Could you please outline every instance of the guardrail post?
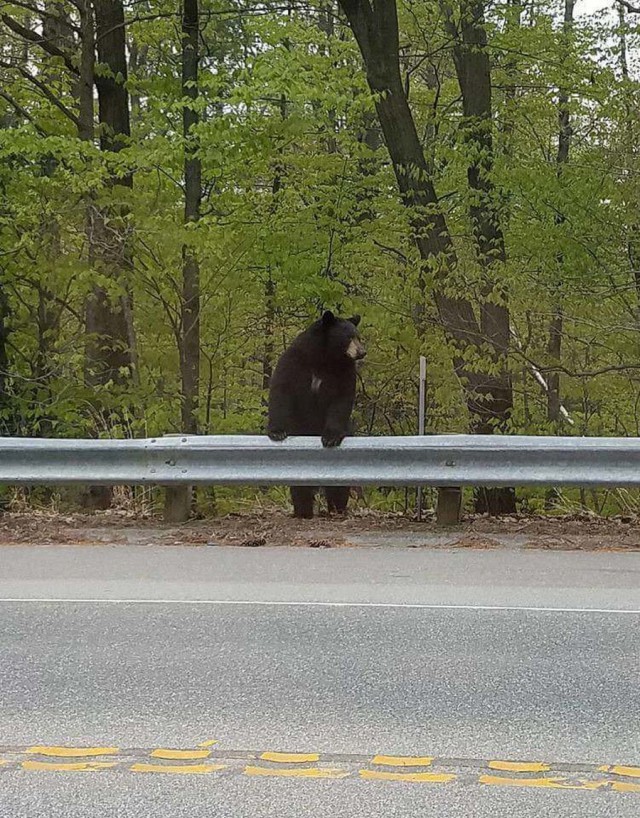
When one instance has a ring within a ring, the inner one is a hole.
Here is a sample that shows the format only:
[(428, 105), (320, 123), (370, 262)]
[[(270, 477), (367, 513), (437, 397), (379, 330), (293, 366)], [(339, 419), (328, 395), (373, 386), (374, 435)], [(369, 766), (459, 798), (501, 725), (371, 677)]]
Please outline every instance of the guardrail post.
[(438, 489), (438, 494), (436, 510), (436, 522), (438, 526), (443, 526), (454, 525), (460, 522), (461, 518), (462, 500), (462, 490), (458, 487), (442, 487)]
[[(165, 496), (164, 513), (163, 518), (165, 523), (180, 523), (188, 521), (191, 515), (193, 498), (193, 487), (190, 485), (173, 485), (165, 487)], [(185, 437), (181, 434), (166, 434), (162, 437), (169, 438)]]
[(164, 522), (169, 523), (180, 523), (188, 521), (191, 515), (191, 511), (193, 495), (193, 486), (188, 486), (180, 485), (178, 486), (167, 486), (165, 490), (164, 518)]

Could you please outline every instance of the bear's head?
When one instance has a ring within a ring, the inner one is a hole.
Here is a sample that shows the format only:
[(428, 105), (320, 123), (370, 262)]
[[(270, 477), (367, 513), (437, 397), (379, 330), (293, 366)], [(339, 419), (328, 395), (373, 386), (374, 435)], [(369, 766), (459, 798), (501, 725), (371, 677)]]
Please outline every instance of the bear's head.
[(327, 310), (323, 314), (320, 322), (325, 340), (325, 348), (332, 358), (340, 358), (345, 357), (355, 362), (364, 359), (366, 351), (357, 331), (357, 327), (360, 321), (360, 315), (355, 315), (347, 320), (335, 316), (331, 311)]

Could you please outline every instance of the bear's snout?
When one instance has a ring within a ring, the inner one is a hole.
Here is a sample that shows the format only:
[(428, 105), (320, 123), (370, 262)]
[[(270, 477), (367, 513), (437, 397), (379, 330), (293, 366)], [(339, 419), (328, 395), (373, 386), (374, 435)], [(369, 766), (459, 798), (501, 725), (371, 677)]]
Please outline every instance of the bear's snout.
[(347, 349), (347, 356), (355, 361), (362, 360), (366, 355), (366, 350), (363, 344), (357, 339), (352, 339)]

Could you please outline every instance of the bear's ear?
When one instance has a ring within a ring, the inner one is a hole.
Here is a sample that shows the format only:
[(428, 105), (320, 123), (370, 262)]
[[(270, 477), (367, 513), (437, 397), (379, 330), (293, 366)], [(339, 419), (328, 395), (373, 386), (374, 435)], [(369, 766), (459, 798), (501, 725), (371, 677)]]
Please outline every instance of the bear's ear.
[(357, 314), (348, 319), (348, 321), (357, 327), (359, 324), (361, 320), (361, 315)]
[(322, 324), (326, 327), (335, 322), (335, 317), (332, 311), (328, 310), (323, 313), (322, 318)]

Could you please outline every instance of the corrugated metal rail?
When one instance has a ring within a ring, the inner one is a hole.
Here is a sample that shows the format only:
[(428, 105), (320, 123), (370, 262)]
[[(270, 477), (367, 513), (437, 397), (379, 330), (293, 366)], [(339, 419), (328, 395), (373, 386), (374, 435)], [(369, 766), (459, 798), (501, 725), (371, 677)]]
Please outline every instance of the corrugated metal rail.
[(323, 449), (318, 438), (290, 438), (281, 443), (273, 443), (265, 436), (175, 436), (130, 440), (0, 438), (0, 484), (69, 484), (113, 485), (130, 484), (188, 485), (205, 484), (361, 485), (417, 485), (454, 486), (471, 485), (502, 486), (511, 485), (640, 486), (640, 438), (606, 438), (448, 435), (417, 437), (355, 437), (346, 440), (338, 449)]

